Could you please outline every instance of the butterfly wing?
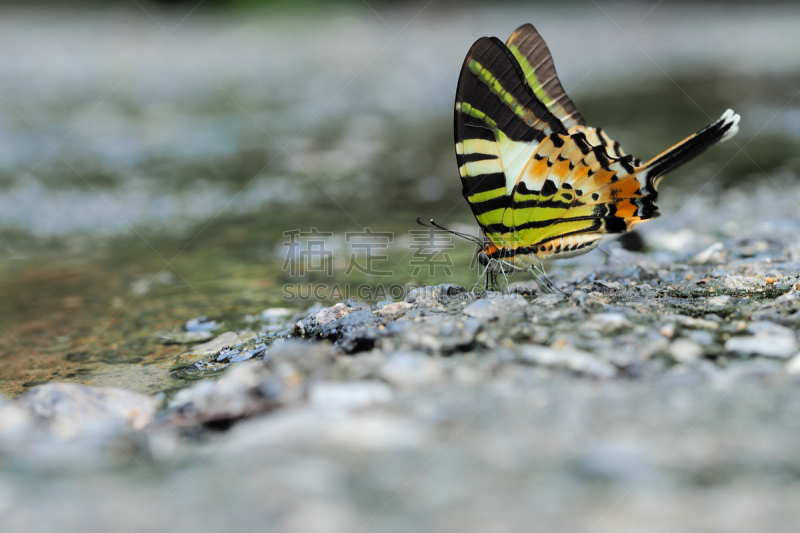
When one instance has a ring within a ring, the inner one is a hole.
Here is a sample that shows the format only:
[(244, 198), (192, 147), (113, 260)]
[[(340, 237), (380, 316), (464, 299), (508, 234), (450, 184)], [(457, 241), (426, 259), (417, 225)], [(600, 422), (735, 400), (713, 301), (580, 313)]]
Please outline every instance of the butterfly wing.
[(462, 193), (468, 202), (477, 220), (490, 240), (499, 246), (503, 245), (502, 234), (496, 230), (502, 228), (506, 212), (511, 206), (512, 194), (522, 170), (542, 140), (553, 133), (568, 134), (565, 127), (536, 96), (526, 82), (522, 69), (510, 50), (498, 38), (484, 38), (477, 40), (468, 54), (462, 67), (456, 95), (454, 127), (457, 159), (463, 187)]
[(524, 24), (512, 33), (506, 44), (513, 54), (523, 70), (527, 82), (536, 95), (555, 116), (560, 119), (570, 133), (582, 132), (591, 146), (603, 145), (611, 157), (621, 157), (625, 155), (618, 142), (614, 141), (600, 128), (587, 127), (585, 121), (565, 91), (557, 75), (552, 56), (543, 38), (531, 24)]
[(640, 164), (631, 156), (613, 157), (602, 143), (592, 146), (581, 131), (568, 136), (554, 135), (542, 142), (522, 172), (512, 200), (512, 227), (506, 240), (509, 244), (508, 257), (535, 253), (540, 258), (569, 256), (583, 253), (597, 245), (604, 234), (628, 232), (637, 224), (653, 217), (656, 212), (657, 185), (664, 175), (698, 155), (712, 145), (730, 138), (738, 131), (739, 116), (729, 109), (718, 120), (644, 164)]
[(584, 126), (585, 122), (573, 103), (565, 92), (557, 75), (551, 54), (544, 40), (535, 28), (530, 24), (525, 24), (516, 29), (509, 38), (506, 44), (520, 65), (528, 84), (539, 99), (563, 124), (569, 130), (576, 126)]
[(604, 234), (625, 232), (656, 213), (656, 186), (663, 175), (697, 155), (709, 146), (735, 134), (739, 117), (730, 110), (716, 122), (644, 164), (624, 153), (601, 129), (587, 127), (560, 85), (548, 50), (533, 27), (525, 24), (509, 40), (512, 50), (496, 38), (482, 38), (475, 43), (467, 56), (460, 75), (455, 106), (455, 134), (457, 158), (463, 187), (462, 191), (485, 234), (499, 250), (499, 257), (523, 267), (526, 262), (517, 260), (534, 254), (538, 257), (564, 257), (585, 252), (597, 245)]
[(535, 254), (540, 258), (555, 256), (563, 257), (585, 252), (597, 245), (604, 234), (628, 232), (635, 224), (653, 216), (656, 210), (654, 203), (656, 192), (654, 187), (643, 185), (637, 179), (632, 156), (617, 158), (610, 155), (604, 146), (590, 144), (583, 132), (568, 135), (551, 136), (541, 144), (521, 174), (512, 199), (512, 227), (508, 228), (509, 256)]

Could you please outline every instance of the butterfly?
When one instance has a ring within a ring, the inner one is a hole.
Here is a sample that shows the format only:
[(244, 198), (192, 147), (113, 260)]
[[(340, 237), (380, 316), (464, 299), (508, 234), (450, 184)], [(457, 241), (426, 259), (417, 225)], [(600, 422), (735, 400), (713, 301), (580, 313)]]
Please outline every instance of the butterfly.
[(454, 128), (456, 157), (465, 197), (485, 236), (477, 258), (482, 265), (503, 265), (511, 270), (534, 269), (536, 260), (565, 258), (585, 253), (597, 247), (604, 235), (629, 232), (636, 225), (656, 216), (657, 187), (663, 176), (695, 157), (712, 145), (732, 137), (738, 130), (739, 116), (729, 109), (718, 120), (646, 162), (625, 154), (618, 143), (609, 138), (601, 128), (589, 127), (564, 90), (557, 76), (551, 54), (542, 37), (532, 25), (526, 24), (517, 29), (505, 44), (497, 38), (483, 37), (475, 42), (464, 60), (457, 87)]

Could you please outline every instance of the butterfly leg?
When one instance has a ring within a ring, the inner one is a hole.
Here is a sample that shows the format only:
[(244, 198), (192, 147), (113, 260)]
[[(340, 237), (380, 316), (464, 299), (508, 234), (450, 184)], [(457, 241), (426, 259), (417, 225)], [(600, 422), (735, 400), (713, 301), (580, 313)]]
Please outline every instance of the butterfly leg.
[(543, 268), (533, 266), (528, 270), (534, 277), (537, 282), (545, 289), (554, 294), (565, 295), (555, 285), (549, 278)]
[(552, 290), (537, 273), (536, 267), (530, 267), (528, 271), (533, 277), (538, 284), (544, 289), (552, 292)]
[(500, 272), (505, 283), (505, 291), (501, 291), (502, 287), (498, 286), (498, 290), (502, 292), (507, 292), (510, 283), (506, 275), (507, 271), (503, 266), (504, 265), (508, 266), (511, 270), (508, 271), (513, 273), (513, 266), (508, 264), (503, 261), (500, 261)]
[(495, 290), (497, 287), (497, 273), (494, 271), (489, 270), (487, 278), (487, 291), (491, 290)]
[(605, 257), (604, 266), (609, 266), (611, 261), (612, 256), (610, 252), (609, 251), (605, 249), (605, 247), (601, 245), (596, 248), (603, 253)]

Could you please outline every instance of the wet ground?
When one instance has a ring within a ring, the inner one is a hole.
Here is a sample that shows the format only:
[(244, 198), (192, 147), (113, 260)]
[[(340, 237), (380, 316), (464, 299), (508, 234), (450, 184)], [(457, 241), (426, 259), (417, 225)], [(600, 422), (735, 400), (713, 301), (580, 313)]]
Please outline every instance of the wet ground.
[[(163, 531), (263, 530), (266, 524), (281, 531), (515, 531), (525, 528), (565, 531), (795, 531), (797, 522), (797, 405), (800, 220), (797, 8), (623, 4), (560, 8), (515, 5), (458, 11), (435, 3), (425, 6), (344, 8), (311, 13), (261, 12), (212, 13), (183, 3), (167, 11), (140, 8), (70, 12), (4, 9), (0, 23), (0, 183), (0, 392), (10, 400), (0, 405), (0, 503), (8, 530)], [(556, 294), (517, 274), (503, 294), (484, 293), (470, 243), (438, 240), (435, 268), (428, 267), (414, 220), (418, 214), (462, 231), (477, 231), (460, 191), (451, 144), (453, 86), (465, 51), (481, 34), (505, 35), (529, 19), (546, 35), (565, 86), (584, 115), (640, 158), (653, 155), (732, 107), (743, 116), (740, 134), (662, 182), (659, 218), (641, 226), (641, 241), (606, 242), (602, 250), (546, 266)], [(326, 252), (319, 263), (302, 262), (313, 243)], [(358, 242), (368, 242), (378, 258), (370, 263)]]

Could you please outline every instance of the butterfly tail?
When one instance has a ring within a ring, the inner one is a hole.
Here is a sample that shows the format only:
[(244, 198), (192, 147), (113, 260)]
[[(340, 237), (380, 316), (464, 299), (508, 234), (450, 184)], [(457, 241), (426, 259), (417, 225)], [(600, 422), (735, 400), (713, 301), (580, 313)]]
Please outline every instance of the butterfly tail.
[(637, 180), (645, 184), (650, 188), (655, 189), (661, 177), (694, 158), (717, 142), (722, 142), (730, 138), (738, 132), (740, 116), (729, 108), (719, 119), (710, 125), (685, 139), (636, 169)]

